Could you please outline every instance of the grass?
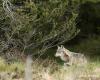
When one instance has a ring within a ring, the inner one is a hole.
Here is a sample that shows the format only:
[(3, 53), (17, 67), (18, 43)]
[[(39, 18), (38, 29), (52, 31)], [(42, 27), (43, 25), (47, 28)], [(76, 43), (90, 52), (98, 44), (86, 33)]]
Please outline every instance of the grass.
[(16, 69), (20, 71), (24, 71), (24, 67), (25, 65), (24, 64), (20, 62), (16, 62), (11, 64), (7, 64), (4, 59), (0, 58), (0, 72), (3, 71), (11, 72), (16, 71)]
[[(50, 80), (75, 80), (75, 78), (79, 78), (78, 77), (80, 78), (76, 80), (88, 80), (91, 78), (91, 79), (96, 77), (98, 78), (98, 77), (100, 78), (100, 72), (98, 72), (98, 71), (100, 68), (100, 62), (98, 61), (93, 61), (89, 62), (86, 66), (81, 68), (81, 67), (72, 66), (70, 67), (66, 67), (59, 65), (56, 61), (48, 59), (44, 60), (39, 60), (35, 62), (33, 61), (32, 67), (32, 71), (33, 79), (36, 80), (45, 80), (43, 79)], [(17, 68), (19, 72), (25, 72), (24, 71), (25, 67), (25, 63), (16, 62), (11, 64), (11, 65), (6, 64), (6, 62), (2, 59), (0, 59), (0, 72), (16, 72), (15, 69)], [(21, 74), (21, 79), (24, 80), (23, 75), (23, 73)], [(99, 79), (95, 79), (95, 80), (99, 80)], [(97, 70), (97, 73), (96, 71)]]

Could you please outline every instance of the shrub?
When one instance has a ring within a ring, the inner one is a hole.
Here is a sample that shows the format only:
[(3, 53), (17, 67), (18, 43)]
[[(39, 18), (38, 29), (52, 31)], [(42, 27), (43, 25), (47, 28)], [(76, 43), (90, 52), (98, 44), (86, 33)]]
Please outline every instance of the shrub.
[[(72, 5), (74, 4), (72, 1), (68, 0), (48, 0), (42, 1), (44, 0), (36, 1), (38, 0), (30, 1), (19, 0), (21, 1), (13, 0), (11, 0), (11, 2), (8, 0), (10, 2), (2, 1), (3, 7), (2, 11), (4, 12), (4, 10), (6, 14), (2, 14), (0, 15), (5, 15), (0, 22), (3, 21), (1, 25), (1, 29), (0, 29), (3, 33), (1, 34), (4, 36), (2, 40), (0, 42), (1, 42), (0, 47), (1, 47), (0, 49), (1, 53), (2, 51), (4, 52), (12, 48), (17, 49), (23, 53), (28, 51), (28, 53), (31, 53), (31, 51), (37, 54), (38, 53), (40, 53), (46, 51), (46, 50), (59, 44), (61, 44), (73, 38), (77, 35), (79, 31), (76, 27), (76, 25), (75, 21), (77, 16), (76, 7)], [(8, 4), (5, 4), (6, 3)]]

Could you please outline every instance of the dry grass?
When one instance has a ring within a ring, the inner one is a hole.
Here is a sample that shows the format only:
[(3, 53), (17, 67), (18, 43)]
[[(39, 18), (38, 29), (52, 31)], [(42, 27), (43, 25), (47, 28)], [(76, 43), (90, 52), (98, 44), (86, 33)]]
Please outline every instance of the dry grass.
[[(27, 79), (30, 80), (99, 80), (100, 78), (100, 67), (99, 63), (100, 65), (99, 61), (89, 62), (86, 66), (82, 67), (73, 66), (69, 67), (60, 66), (56, 61), (48, 59), (44, 60), (38, 60), (34, 62), (34, 61), (33, 59), (32, 70), (32, 78), (34, 79)], [(9, 75), (11, 76), (7, 77), (8, 79), (3, 79), (6, 80), (24, 80), (24, 74), (20, 72), (24, 72), (25, 67), (24, 65), (26, 64), (22, 63), (16, 63), (9, 65), (7, 65), (3, 59), (0, 59), (0, 77), (2, 72), (8, 73), (7, 72), (11, 73)], [(17, 73), (15, 70), (16, 66), (18, 68)], [(15, 75), (12, 75), (12, 73), (14, 74), (15, 72)], [(16, 75), (18, 77), (13, 77)], [(12, 76), (13, 78), (10, 77)], [(7, 74), (5, 75), (7, 76)], [(1, 78), (0, 80), (2, 80)]]

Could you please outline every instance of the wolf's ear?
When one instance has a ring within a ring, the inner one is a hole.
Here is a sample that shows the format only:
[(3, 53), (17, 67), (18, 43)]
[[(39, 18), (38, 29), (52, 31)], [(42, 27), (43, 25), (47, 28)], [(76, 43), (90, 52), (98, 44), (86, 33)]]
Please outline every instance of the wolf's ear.
[(60, 48), (60, 46), (56, 46), (58, 47), (59, 50)]
[(63, 44), (62, 46), (61, 44), (61, 48), (64, 48)]

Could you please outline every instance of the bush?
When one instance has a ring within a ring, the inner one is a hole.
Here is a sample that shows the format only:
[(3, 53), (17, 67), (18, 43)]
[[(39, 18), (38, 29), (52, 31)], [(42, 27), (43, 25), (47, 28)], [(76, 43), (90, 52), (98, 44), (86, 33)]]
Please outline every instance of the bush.
[[(1, 53), (2, 51), (4, 52), (8, 50), (13, 48), (18, 50), (22, 52), (23, 53), (28, 51), (28, 53), (33, 53), (34, 51), (34, 54), (40, 53), (46, 51), (46, 50), (59, 44), (61, 44), (73, 38), (77, 35), (79, 31), (76, 27), (76, 25), (75, 20), (77, 16), (77, 12), (75, 12), (75, 8), (77, 8), (71, 4), (74, 3), (69, 0), (68, 1), (64, 0), (59, 1), (55, 0), (50, 0), (44, 1), (40, 0), (40, 1), (35, 0), (30, 2), (31, 1), (27, 1), (21, 0), (19, 1), (15, 0), (11, 0), (12, 2), (8, 1), (6, 5), (5, 2), (1, 2), (3, 3), (3, 7), (2, 12), (5, 10), (6, 15), (0, 22), (2, 23), (1, 25), (1, 29), (0, 29), (3, 33), (1, 34), (4, 36), (2, 40), (1, 39), (0, 49)], [(3, 15), (5, 14), (0, 14)], [(8, 22), (9, 21), (11, 22)]]

